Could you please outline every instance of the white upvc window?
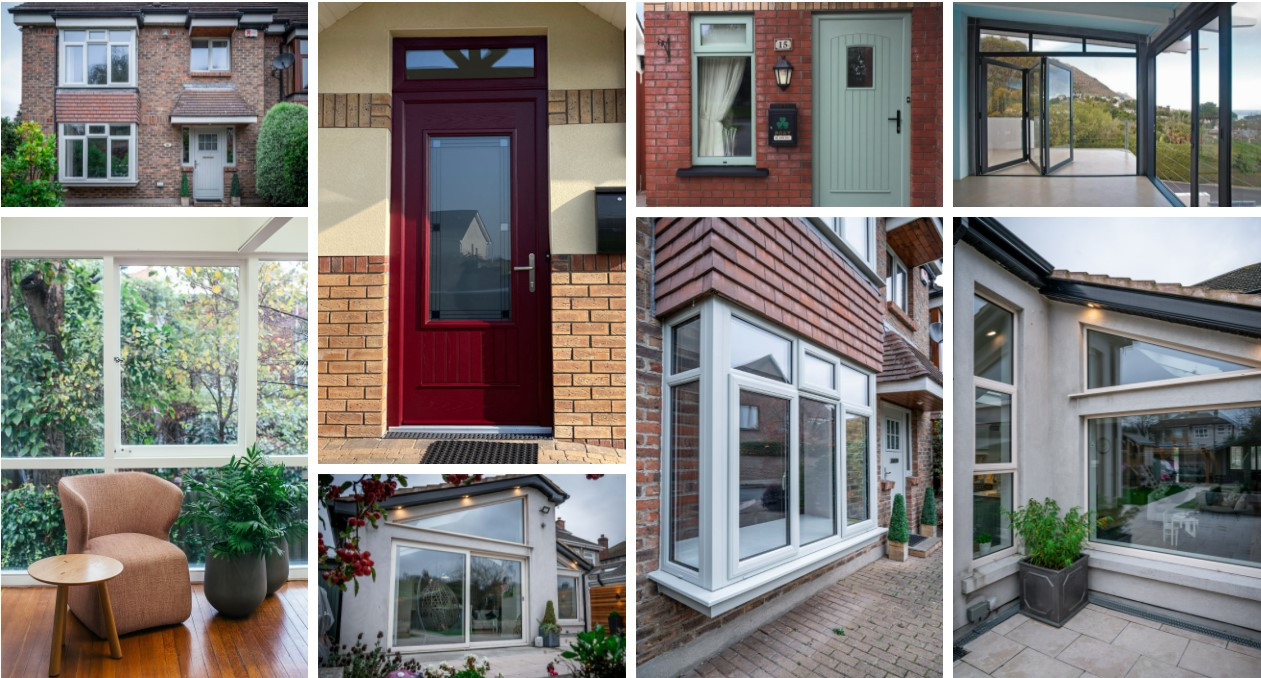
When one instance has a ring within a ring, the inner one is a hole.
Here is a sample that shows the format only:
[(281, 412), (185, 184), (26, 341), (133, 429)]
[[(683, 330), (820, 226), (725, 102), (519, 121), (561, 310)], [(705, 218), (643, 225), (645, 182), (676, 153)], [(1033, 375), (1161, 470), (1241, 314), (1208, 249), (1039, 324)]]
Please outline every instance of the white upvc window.
[(890, 249), (887, 253), (886, 284), (886, 300), (893, 303), (904, 311), (909, 311), (909, 288), (910, 284), (909, 271), (905, 264)]
[(836, 217), (831, 220), (831, 228), (850, 249), (855, 256), (872, 268), (876, 265), (875, 253), (876, 249), (875, 237), (876, 219), (860, 217)]
[(135, 53), (136, 31), (128, 29), (86, 29), (64, 29), (60, 31), (60, 86), (102, 87), (113, 86), (135, 86)]
[(231, 67), (230, 42), (228, 38), (193, 38), (191, 42), (190, 59), (190, 69), (195, 72), (229, 72)]
[(755, 164), (758, 138), (757, 121), (754, 21), (751, 15), (697, 14), (692, 17), (691, 67), (692, 77), (692, 160), (694, 165), (738, 166)]
[(557, 576), (557, 607), (556, 612), (558, 620), (576, 622), (581, 619), (582, 600), (581, 579), (577, 574), (561, 572)]
[(134, 183), (136, 175), (136, 125), (132, 123), (61, 123), (59, 138), (59, 173), (61, 183)]
[(974, 326), (974, 404), (973, 501), (972, 550), (974, 563), (991, 560), (1012, 553), (1015, 545), (1008, 515), (1016, 506), (1018, 461), (1017, 450), (1017, 312), (987, 295), (977, 294), (974, 298), (973, 322)]
[[(874, 376), (827, 350), (716, 298), (666, 323), (663, 402), (661, 560), (657, 583), (682, 589), (694, 586), (711, 593), (739, 588), (787, 567), (844, 550), (866, 533), (876, 538), (874, 426)], [(777, 585), (807, 570), (776, 578)]]

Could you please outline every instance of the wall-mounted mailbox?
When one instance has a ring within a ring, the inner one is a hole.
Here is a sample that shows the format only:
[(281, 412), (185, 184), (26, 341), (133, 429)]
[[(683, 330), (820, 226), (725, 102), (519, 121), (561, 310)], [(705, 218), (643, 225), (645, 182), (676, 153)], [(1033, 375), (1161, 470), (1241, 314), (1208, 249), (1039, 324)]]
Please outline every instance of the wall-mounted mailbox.
[(626, 187), (596, 187), (595, 192), (595, 203), (597, 235), (597, 254), (626, 254)]
[(781, 103), (770, 104), (768, 117), (769, 139), (769, 146), (797, 147), (798, 139), (797, 108), (795, 104)]

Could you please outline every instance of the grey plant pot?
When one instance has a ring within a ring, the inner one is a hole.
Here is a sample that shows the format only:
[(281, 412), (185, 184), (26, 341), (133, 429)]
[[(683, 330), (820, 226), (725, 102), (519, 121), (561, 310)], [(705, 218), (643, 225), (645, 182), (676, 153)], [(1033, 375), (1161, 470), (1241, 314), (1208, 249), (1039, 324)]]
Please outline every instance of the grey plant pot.
[(282, 550), (279, 555), (269, 553), (265, 558), (266, 576), (266, 596), (271, 596), (287, 581), (289, 572), (289, 560), (287, 550), (287, 541), (283, 538), (277, 538), (276, 545)]
[(263, 602), (267, 594), (267, 571), (264, 555), (257, 554), (220, 558), (208, 553), (206, 561), (204, 589), (207, 600), (220, 614), (230, 617), (247, 617)]
[(559, 647), (559, 633), (554, 631), (543, 634), (543, 646), (549, 648)]
[(1021, 610), (1026, 616), (1060, 628), (1088, 603), (1088, 555), (1083, 555), (1069, 567), (1059, 570), (1053, 570), (1033, 565), (1023, 560), (1019, 564), (1021, 595)]

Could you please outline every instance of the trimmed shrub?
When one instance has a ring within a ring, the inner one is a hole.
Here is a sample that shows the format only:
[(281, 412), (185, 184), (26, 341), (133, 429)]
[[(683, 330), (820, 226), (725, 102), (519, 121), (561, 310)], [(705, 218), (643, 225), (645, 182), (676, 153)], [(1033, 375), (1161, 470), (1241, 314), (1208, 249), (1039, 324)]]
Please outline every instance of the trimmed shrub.
[(1091, 525), (1089, 512), (1083, 513), (1079, 507), (1073, 507), (1061, 518), (1058, 503), (1048, 497), (1043, 503), (1031, 498), (1025, 507), (1007, 513), (1011, 520), (1012, 529), (1022, 538), (1027, 561), (1036, 566), (1056, 570), (1067, 568), (1081, 557), (1082, 545), (1089, 534)]
[(924, 495), (920, 521), (922, 525), (936, 525), (938, 521), (937, 514), (937, 509), (935, 501), (935, 494), (933, 489), (930, 485), (926, 490)]
[(890, 523), (887, 537), (889, 541), (897, 543), (907, 543), (909, 540), (909, 529), (906, 512), (904, 496), (900, 493), (895, 495), (893, 500)]
[(274, 106), (267, 112), (259, 131), (256, 154), (256, 190), (260, 199), (272, 206), (306, 206), (308, 201), (307, 181), (308, 171), (307, 127), (307, 107), (299, 104), (284, 102)]
[(181, 176), (180, 190), (179, 194), (181, 198), (185, 198), (191, 195), (189, 186), (188, 173), (182, 171)]
[(230, 187), (230, 196), (239, 198), (242, 194), (239, 179), (239, 173), (232, 173), (232, 179)]
[(16, 125), (15, 137), (11, 137), (10, 142), (16, 141), (16, 145), (2, 159), (2, 206), (19, 206), (38, 207), (62, 205), (63, 187), (57, 180), (57, 147), (55, 135), (45, 135), (37, 123), (29, 121)]

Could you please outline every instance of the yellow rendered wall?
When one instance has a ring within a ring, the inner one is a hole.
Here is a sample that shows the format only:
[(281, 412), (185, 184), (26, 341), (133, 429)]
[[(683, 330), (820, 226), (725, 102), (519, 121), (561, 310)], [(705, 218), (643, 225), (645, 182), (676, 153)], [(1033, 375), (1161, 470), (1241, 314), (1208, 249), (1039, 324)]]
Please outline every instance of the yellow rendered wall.
[(321, 128), (318, 137), (319, 202), (319, 256), (388, 255), (390, 168), (390, 134), (386, 130), (369, 128), (359, 129)]
[(594, 192), (596, 186), (627, 186), (625, 153), (626, 126), (623, 122), (596, 124), (554, 125), (549, 128), (549, 145), (551, 220), (551, 252), (558, 254), (590, 254), (595, 252), (596, 242)]

